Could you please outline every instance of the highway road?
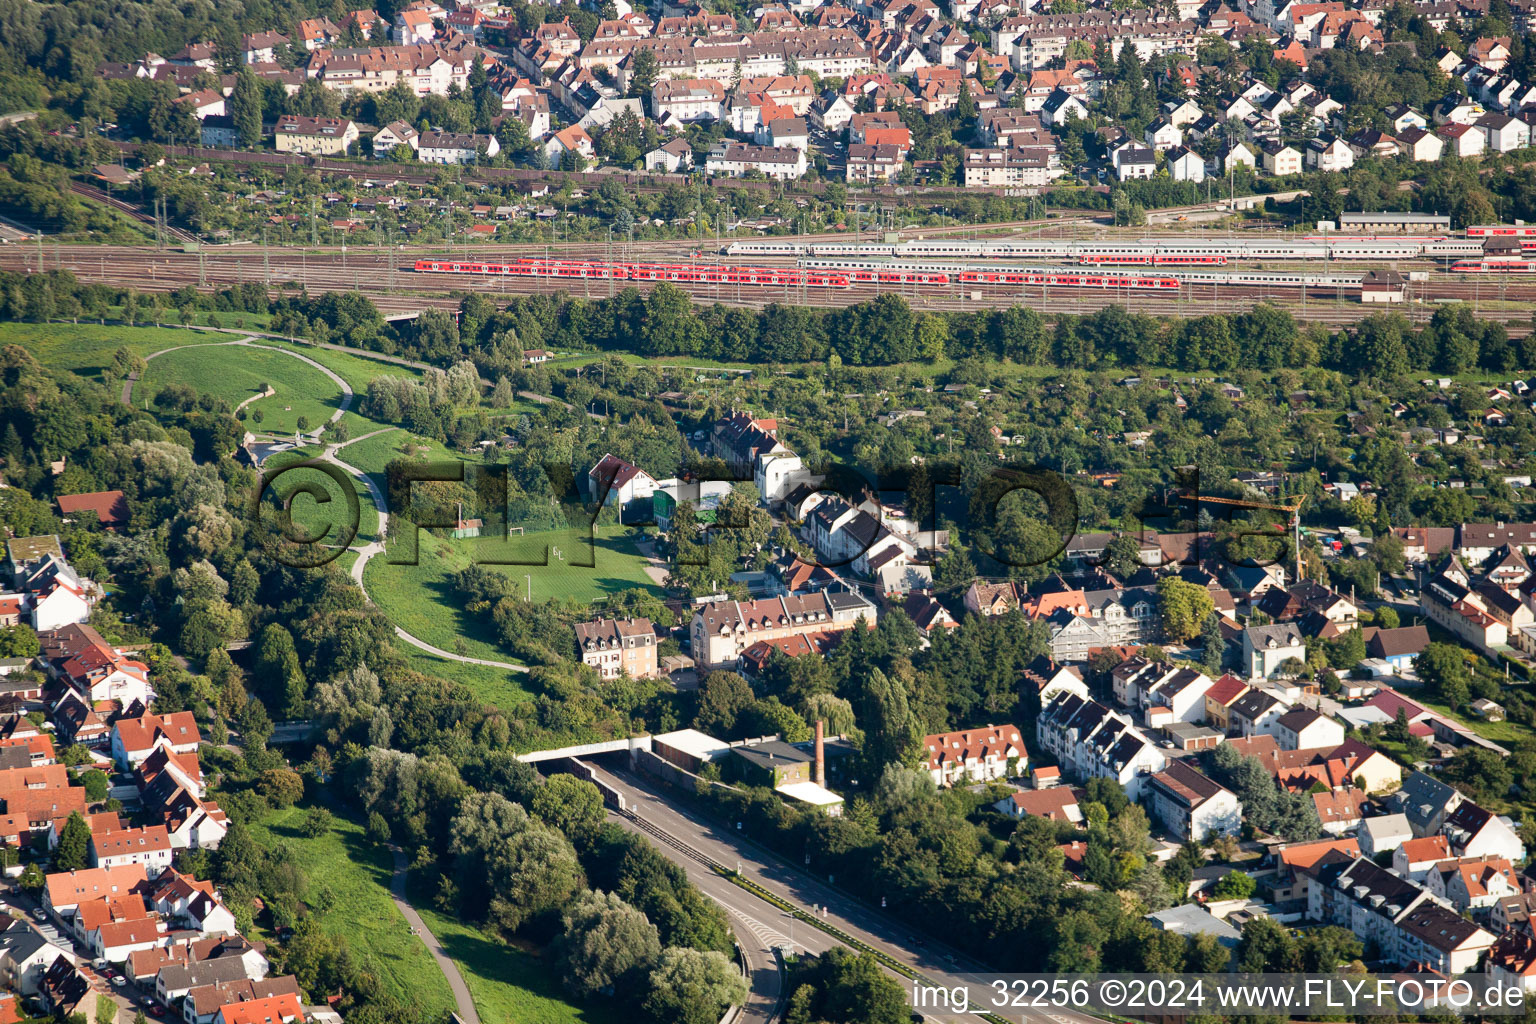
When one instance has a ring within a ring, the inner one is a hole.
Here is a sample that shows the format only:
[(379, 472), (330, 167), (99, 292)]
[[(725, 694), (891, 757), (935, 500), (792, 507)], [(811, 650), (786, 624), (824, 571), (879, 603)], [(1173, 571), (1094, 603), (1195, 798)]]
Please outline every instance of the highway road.
[[(686, 851), (730, 868), (737, 867), (741, 875), (781, 899), (804, 909), (825, 908), (819, 919), (921, 975), (927, 983), (950, 989), (963, 987), (974, 1006), (992, 1008), (993, 989), (974, 978), (998, 972), (849, 897), (796, 866), (674, 803), (665, 785), (635, 773), (608, 768), (589, 762), (602, 782), (623, 795), (627, 809), (639, 822), (615, 813), (614, 819), (650, 836), (666, 856), (682, 865), (699, 887), (728, 910), (734, 927), (740, 922), (757, 941), (760, 928), (787, 939), (791, 920), (759, 897), (719, 876)], [(1012, 1009), (1004, 1017), (1036, 1024), (1104, 1024), (1096, 1018), (1071, 1011), (1031, 1012), (1026, 1016)], [(839, 940), (798, 921), (793, 927), (795, 948), (819, 953)], [(954, 1012), (929, 1007), (924, 1011), (928, 1021), (974, 1022), (979, 1019), (974, 1013)], [(911, 999), (914, 983), (898, 974), (897, 978)], [(754, 971), (754, 1000), (760, 999)]]

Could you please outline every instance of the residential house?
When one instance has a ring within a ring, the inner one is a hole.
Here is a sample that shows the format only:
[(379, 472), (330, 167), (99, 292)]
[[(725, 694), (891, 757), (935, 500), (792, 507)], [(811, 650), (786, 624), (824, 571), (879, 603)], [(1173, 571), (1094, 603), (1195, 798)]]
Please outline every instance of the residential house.
[(691, 654), (700, 670), (709, 671), (718, 668), (733, 668), (744, 650), (756, 642), (817, 633), (830, 633), (852, 628), (861, 620), (872, 626), (876, 619), (876, 608), (859, 594), (845, 592), (824, 592), (750, 601), (713, 601), (696, 608), (690, 627)]
[(485, 157), (493, 157), (500, 152), (500, 145), (494, 135), (484, 135), (435, 131), (428, 131), (420, 136), (417, 148), (419, 160), (424, 163), (455, 165), (474, 163)]
[(664, 79), (653, 85), (651, 99), (651, 114), (658, 122), (675, 121), (683, 123), (720, 120), (725, 114), (725, 86), (718, 81), (710, 79)]
[(1066, 773), (1082, 780), (1098, 777), (1111, 778), (1118, 782), (1133, 800), (1138, 799), (1148, 777), (1166, 768), (1167, 760), (1146, 735), (1127, 718), (1092, 700), (1085, 700), (1075, 694), (1061, 693), (1043, 708), (1037, 719), (1037, 737), (1042, 748), (1054, 757)]
[(1525, 847), (1508, 820), (1483, 809), (1469, 801), (1463, 801), (1446, 815), (1442, 830), (1449, 840), (1453, 851), (1459, 856), (1465, 858), (1496, 857), (1518, 863), (1524, 859)]
[(405, 146), (414, 151), (419, 147), (420, 134), (415, 128), (403, 121), (394, 121), (377, 131), (372, 138), (373, 156), (383, 159), (397, 146)]
[(672, 139), (646, 154), (646, 171), (668, 173), (687, 173), (693, 169), (693, 148), (686, 139), (680, 137)]
[(1435, 835), (1403, 841), (1392, 853), (1392, 868), (1396, 873), (1413, 881), (1423, 883), (1437, 864), (1454, 859), (1447, 840), (1443, 835)]
[(1325, 133), (1308, 141), (1305, 150), (1306, 165), (1310, 168), (1325, 172), (1336, 172), (1346, 170), (1353, 166), (1355, 155), (1346, 142), (1331, 134)]
[(1215, 680), (1205, 694), (1206, 722), (1212, 727), (1224, 733), (1229, 732), (1231, 728), (1230, 717), (1230, 707), (1240, 698), (1250, 691), (1247, 683), (1228, 672)]
[(1291, 750), (1325, 747), (1337, 747), (1345, 741), (1345, 729), (1341, 723), (1310, 708), (1296, 707), (1275, 721), (1274, 735), (1282, 749)]
[(1079, 803), (1085, 796), (1083, 791), (1069, 787), (1057, 786), (1042, 789), (1037, 786), (1035, 790), (1021, 790), (1013, 793), (993, 805), (994, 809), (1013, 818), (1040, 817), (1047, 820), (1080, 824), (1085, 820)]
[(1393, 800), (1393, 805), (1407, 817), (1416, 838), (1440, 834), (1448, 817), (1466, 798), (1457, 790), (1422, 771), (1415, 771), (1403, 781)]
[(1284, 663), (1292, 659), (1304, 663), (1306, 659), (1306, 651), (1301, 630), (1293, 623), (1277, 623), (1272, 625), (1249, 627), (1241, 631), (1240, 663), (1250, 680), (1266, 679), (1276, 674)]
[(1143, 790), (1153, 817), (1162, 822), (1178, 840), (1204, 843), (1219, 835), (1236, 835), (1241, 828), (1242, 808), (1237, 796), (1218, 784), (1183, 760), (1173, 760), (1165, 770), (1149, 777)]
[(112, 725), (111, 742), (112, 756), (122, 770), (130, 770), (145, 760), (162, 745), (175, 754), (195, 754), (200, 744), (200, 733), (192, 711), (183, 711), (161, 716), (146, 712), (136, 718), (120, 718)]
[(589, 134), (579, 124), (569, 126), (554, 134), (545, 142), (544, 151), (546, 162), (552, 167), (559, 167), (567, 165), (575, 159), (590, 160), (595, 156), (595, 146)]
[(793, 147), (771, 147), (732, 142), (721, 142), (711, 150), (706, 161), (706, 168), (709, 174), (739, 177), (754, 171), (770, 179), (785, 180), (796, 179), (804, 175), (807, 166), (806, 151)]
[(1271, 176), (1287, 176), (1301, 173), (1303, 168), (1303, 159), (1301, 153), (1293, 147), (1274, 140), (1262, 142), (1259, 147), (1262, 155), (1262, 163), (1264, 171)]
[(603, 679), (614, 679), (624, 675), (634, 679), (658, 677), (658, 643), (652, 621), (644, 618), (616, 619), (604, 618), (575, 624), (578, 650), (583, 663), (594, 668)]
[(1445, 150), (1463, 159), (1480, 156), (1485, 149), (1486, 135), (1475, 124), (1447, 123), (1437, 128), (1436, 132), (1444, 144)]
[(1150, 179), (1154, 175), (1156, 168), (1155, 152), (1151, 148), (1130, 141), (1115, 150), (1110, 157), (1119, 180)]
[(106, 642), (94, 628), (88, 625), (70, 624), (57, 629), (38, 632), (41, 649), (39, 659), (50, 678), (65, 685), (87, 701), (87, 712), (96, 703), (114, 701), (124, 709), (134, 705), (148, 706), (155, 696), (148, 680), (148, 666), (127, 656)]
[(944, 787), (971, 782), (989, 782), (1020, 774), (1027, 765), (1027, 754), (1021, 734), (1016, 726), (1004, 724), (926, 736), (923, 741), (926, 758), (926, 766), (936, 785)]
[(606, 453), (588, 472), (588, 494), (602, 506), (614, 505), (621, 509), (637, 502), (644, 502), (647, 506), (658, 485), (656, 480), (643, 470), (610, 453)]
[(344, 155), (359, 137), (359, 131), (355, 123), (347, 119), (282, 115), (277, 121), (274, 132), (275, 145), (278, 152), (295, 152), (313, 155)]
[(44, 936), (25, 917), (4, 918), (0, 930), (0, 984), (8, 991), (27, 997), (36, 996), (40, 991), (43, 977), (50, 965), (61, 956), (68, 957), (69, 951)]
[(1275, 695), (1262, 690), (1251, 689), (1231, 704), (1228, 714), (1228, 733), (1246, 737), (1261, 735), (1274, 735), (1278, 727), (1278, 722), (1290, 709), (1290, 705)]
[(1407, 963), (1419, 963), (1443, 976), (1454, 976), (1471, 970), (1491, 948), (1496, 937), (1490, 932), (1437, 903), (1421, 903), (1398, 921), (1397, 961)]
[(1399, 132), (1398, 140), (1404, 155), (1416, 162), (1437, 162), (1441, 157), (1444, 147), (1444, 140), (1427, 127), (1408, 127)]

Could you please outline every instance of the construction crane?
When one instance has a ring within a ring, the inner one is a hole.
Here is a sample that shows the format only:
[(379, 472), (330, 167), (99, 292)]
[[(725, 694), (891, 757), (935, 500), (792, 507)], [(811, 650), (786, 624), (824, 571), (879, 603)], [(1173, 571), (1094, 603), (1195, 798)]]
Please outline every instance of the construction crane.
[(1298, 583), (1304, 579), (1299, 532), (1300, 510), (1305, 500), (1305, 495), (1294, 496), (1283, 503), (1255, 501), (1246, 499), (1228, 498), (1210, 495), (1181, 493), (1176, 500), (1186, 503), (1192, 503), (1197, 507), (1203, 504), (1212, 504), (1234, 509), (1285, 512), (1289, 518), (1289, 525), (1292, 531), (1295, 554), (1295, 578)]

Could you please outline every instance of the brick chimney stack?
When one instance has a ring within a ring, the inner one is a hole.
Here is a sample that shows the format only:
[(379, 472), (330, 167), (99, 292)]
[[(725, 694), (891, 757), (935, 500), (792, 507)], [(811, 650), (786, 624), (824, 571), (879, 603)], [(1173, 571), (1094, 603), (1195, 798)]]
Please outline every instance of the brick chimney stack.
[(817, 785), (825, 786), (824, 722), (818, 719), (815, 723), (814, 740), (814, 753), (813, 780)]

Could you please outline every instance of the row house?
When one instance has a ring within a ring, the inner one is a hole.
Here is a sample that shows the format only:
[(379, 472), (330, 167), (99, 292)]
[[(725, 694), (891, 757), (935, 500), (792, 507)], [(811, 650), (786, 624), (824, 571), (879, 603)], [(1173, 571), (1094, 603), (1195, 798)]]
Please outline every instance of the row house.
[(1007, 55), (1014, 69), (1023, 72), (1044, 68), (1059, 58), (1064, 59), (1070, 44), (1080, 41), (1092, 47), (1102, 39), (1116, 58), (1125, 46), (1132, 45), (1143, 62), (1162, 54), (1193, 54), (1201, 29), (1197, 22), (1170, 18), (1159, 10), (1115, 11), (1096, 9), (1076, 14), (1025, 15), (1003, 19), (992, 31), (992, 47), (995, 52)]
[(1141, 796), (1148, 777), (1167, 768), (1167, 760), (1147, 736), (1126, 717), (1096, 702), (1071, 693), (1061, 693), (1043, 708), (1037, 720), (1037, 738), (1042, 749), (1051, 754), (1066, 773), (1081, 780), (1099, 777), (1115, 779), (1134, 801)]
[(500, 144), (494, 135), (485, 135), (436, 131), (428, 131), (420, 136), (417, 147), (418, 158), (421, 162), (448, 165), (460, 165), (478, 162), (482, 158), (496, 156), (500, 151)]
[(963, 182), (965, 186), (1037, 188), (1048, 184), (1065, 173), (1061, 168), (1059, 155), (1053, 147), (1028, 147), (1021, 148), (965, 149), (963, 160)]
[(39, 657), (47, 675), (81, 696), (92, 705), (110, 700), (125, 708), (136, 703), (146, 707), (155, 697), (148, 679), (148, 666), (129, 657), (105, 641), (91, 625), (71, 624), (58, 629), (39, 633), (40, 649)]
[(1163, 662), (1152, 662), (1138, 655), (1117, 667), (1112, 674), (1112, 686), (1118, 703), (1139, 712), (1147, 727), (1162, 727), (1174, 722), (1196, 724), (1206, 720), (1205, 696), (1213, 684), (1211, 678), (1196, 670)]
[(652, 90), (651, 103), (652, 116), (659, 122), (670, 120), (685, 122), (720, 120), (724, 116), (725, 88), (720, 82), (708, 79), (668, 79), (657, 82)]
[(1427, 618), (1481, 652), (1491, 655), (1509, 642), (1509, 627), (1491, 612), (1489, 595), (1471, 588), (1472, 579), (1458, 559), (1451, 557), (1439, 573), (1424, 583), (1420, 596), (1420, 607)]
[(358, 92), (379, 93), (402, 81), (420, 95), (447, 95), (451, 86), (467, 89), (470, 70), (479, 51), (472, 47), (457, 48), (423, 43), (417, 44), (357, 49), (319, 50), (312, 55), (305, 71), (306, 77), (319, 79), (326, 87), (342, 93)]
[(808, 74), (743, 78), (735, 87), (736, 91), (761, 95), (790, 110), (793, 117), (807, 117), (816, 98), (815, 82)]
[(1501, 900), (1521, 893), (1522, 889), (1511, 862), (1494, 856), (1443, 860), (1425, 871), (1422, 883), (1431, 894), (1463, 913), (1469, 913), (1478, 921), (1488, 921), (1493, 906)]
[[(900, 147), (890, 144), (873, 145), (865, 144), (853, 144), (848, 147), (846, 159), (846, 179), (850, 182), (869, 184), (890, 182), (896, 179), (904, 164), (904, 152)], [(968, 174), (966, 184), (970, 183)]]
[(804, 175), (808, 165), (805, 151), (791, 147), (771, 147), (733, 142), (724, 142), (711, 149), (706, 160), (708, 174), (740, 177), (750, 172), (757, 172), (770, 179), (781, 180), (796, 179)]
[(275, 146), (278, 152), (295, 152), (313, 155), (344, 155), (357, 140), (360, 133), (355, 123), (347, 119), (285, 115), (279, 118), (274, 130)]
[(828, 498), (815, 506), (806, 518), (802, 533), (826, 562), (831, 565), (850, 564), (855, 572), (874, 576), (874, 569), (888, 563), (893, 555), (909, 562), (917, 557), (917, 549), (910, 541), (896, 534), (878, 518), (863, 508), (851, 505), (839, 498)]
[(873, 626), (877, 615), (875, 607), (861, 595), (845, 592), (823, 592), (803, 595), (789, 595), (754, 601), (716, 601), (700, 606), (695, 612), (690, 625), (691, 654), (699, 668), (705, 672), (718, 668), (733, 668), (742, 652), (753, 643), (813, 633), (831, 633), (853, 628), (861, 619)]

